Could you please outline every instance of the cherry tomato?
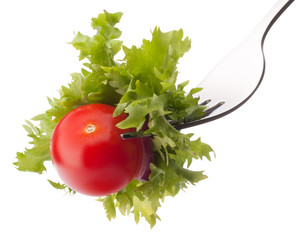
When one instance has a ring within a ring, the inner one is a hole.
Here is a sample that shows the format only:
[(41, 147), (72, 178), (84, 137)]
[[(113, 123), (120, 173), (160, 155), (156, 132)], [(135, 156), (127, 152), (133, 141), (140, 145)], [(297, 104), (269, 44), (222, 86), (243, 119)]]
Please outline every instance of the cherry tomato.
[(89, 104), (77, 108), (66, 115), (57, 125), (53, 133), (50, 146), (52, 162), (64, 183), (77, 192), (93, 196), (105, 196), (116, 192), (124, 188), (132, 179), (137, 178), (145, 171), (141, 169), (145, 156), (145, 147), (141, 138), (122, 140), (119, 134), (135, 130), (131, 129), (122, 130), (116, 127), (116, 124), (125, 119), (128, 115), (122, 114), (116, 117), (112, 117), (115, 108), (111, 106), (103, 104)]

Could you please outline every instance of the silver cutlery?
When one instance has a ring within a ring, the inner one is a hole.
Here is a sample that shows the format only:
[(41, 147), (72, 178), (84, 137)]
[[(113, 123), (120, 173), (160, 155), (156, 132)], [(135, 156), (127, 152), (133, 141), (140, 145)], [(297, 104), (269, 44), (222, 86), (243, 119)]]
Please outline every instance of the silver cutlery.
[[(236, 110), (251, 98), (260, 85), (264, 76), (265, 68), (265, 60), (263, 48), (265, 38), (269, 30), (281, 15), (295, 0), (279, 0), (269, 12), (261, 21), (253, 31), (241, 43), (219, 62), (201, 83), (197, 86), (203, 89), (197, 94), (194, 96), (204, 99), (200, 105), (206, 105), (207, 107), (204, 114), (200, 119), (189, 121), (182, 123), (171, 123), (175, 128), (179, 130), (195, 126), (215, 120), (228, 114)], [(132, 132), (123, 134), (121, 138), (126, 139), (145, 136), (142, 131), (138, 132)]]

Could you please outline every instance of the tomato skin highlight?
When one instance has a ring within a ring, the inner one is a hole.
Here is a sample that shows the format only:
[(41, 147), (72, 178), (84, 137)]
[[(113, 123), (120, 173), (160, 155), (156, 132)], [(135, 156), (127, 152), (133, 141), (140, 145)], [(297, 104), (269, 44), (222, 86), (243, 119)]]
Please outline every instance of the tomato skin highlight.
[(105, 196), (119, 191), (125, 187), (130, 181), (136, 177), (140, 170), (145, 155), (143, 145), (143, 140), (138, 138), (134, 139), (122, 140), (120, 135), (125, 132), (134, 131), (134, 129), (127, 129), (125, 130), (117, 128), (116, 124), (127, 118), (127, 114), (122, 114), (116, 117), (112, 117), (115, 107), (103, 104), (89, 104), (77, 108), (66, 115), (58, 124), (53, 132), (50, 147), (51, 159), (59, 175), (65, 184), (77, 192), (87, 195), (94, 196)]

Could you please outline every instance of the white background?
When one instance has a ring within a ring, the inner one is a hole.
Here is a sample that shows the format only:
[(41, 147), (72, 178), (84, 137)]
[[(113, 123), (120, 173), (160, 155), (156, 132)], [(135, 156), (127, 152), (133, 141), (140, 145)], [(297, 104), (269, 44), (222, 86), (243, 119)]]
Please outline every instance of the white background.
[(7, 0), (0, 3), (0, 82), (1, 126), (0, 185), (0, 239), (102, 239), (106, 237), (113, 239), (123, 238), (134, 239), (193, 238), (210, 240), (219, 239), (231, 240), (300, 239), (300, 185), (299, 118), (300, 42), (300, 3), (296, 0), (274, 25), (265, 40), (266, 73), (261, 86), (253, 98), (237, 111), (219, 120), (190, 129), (213, 147), (217, 155), (211, 161), (197, 162), (192, 168), (205, 171), (209, 178), (175, 197), (167, 199), (158, 213), (162, 220), (151, 231), (143, 219), (137, 226), (132, 216), (124, 217), (118, 214), (118, 218), (110, 222), (106, 218), (102, 205), (92, 198), (79, 195), (69, 197), (51, 187), (46, 180), (48, 176), (17, 171), (12, 164), (15, 160), (16, 151), (23, 151), (29, 139), (22, 127), (25, 121), (49, 108), (46, 96), (57, 97), (59, 88), (70, 81), (70, 73), (79, 71), (78, 52), (67, 44), (77, 31), (91, 35), (90, 19), (105, 9), (110, 12), (121, 11), (125, 14), (118, 26), (123, 32), (122, 39), (126, 46), (140, 45), (142, 38), (150, 38), (150, 30), (157, 25), (164, 31), (183, 28), (185, 35), (192, 39), (192, 50), (181, 59), (179, 81), (189, 79), (194, 87), (223, 56), (240, 42), (256, 25), (277, 0), (221, 0), (199, 1), (157, 0), (148, 1), (138, 0), (109, 0), (62, 1)]

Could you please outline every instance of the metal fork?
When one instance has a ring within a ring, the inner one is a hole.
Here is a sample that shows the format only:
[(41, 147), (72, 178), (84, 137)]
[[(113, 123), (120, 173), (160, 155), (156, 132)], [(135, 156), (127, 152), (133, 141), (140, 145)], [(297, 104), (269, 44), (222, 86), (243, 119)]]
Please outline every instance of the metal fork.
[[(207, 108), (204, 115), (200, 119), (181, 123), (173, 123), (172, 125), (179, 130), (195, 126), (215, 120), (228, 114), (236, 110), (251, 98), (259, 86), (263, 78), (265, 70), (265, 59), (263, 49), (264, 41), (268, 32), (272, 26), (285, 10), (291, 5), (294, 0), (279, 0), (269, 12), (245, 40), (219, 62), (203, 81), (197, 86), (203, 89), (194, 97), (201, 97), (201, 99), (206, 99), (199, 105), (204, 105), (213, 104), (213, 106)], [(122, 134), (121, 138), (126, 139), (145, 136), (142, 131), (140, 132), (133, 132)]]

